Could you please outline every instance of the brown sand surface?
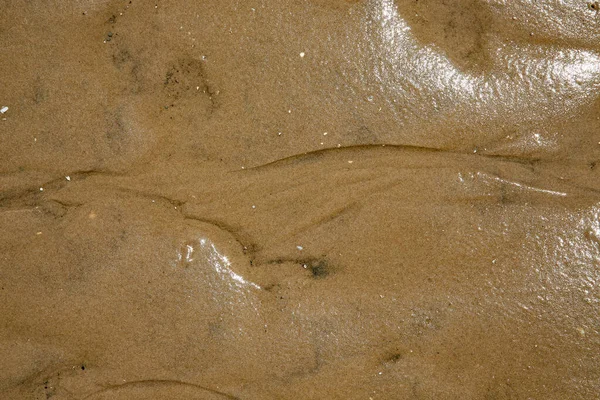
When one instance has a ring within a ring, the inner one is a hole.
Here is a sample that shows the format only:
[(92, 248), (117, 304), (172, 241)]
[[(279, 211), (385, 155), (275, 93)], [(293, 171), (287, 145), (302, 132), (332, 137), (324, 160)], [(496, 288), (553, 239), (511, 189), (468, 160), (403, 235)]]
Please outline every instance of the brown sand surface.
[(241, 399), (600, 399), (600, 2), (580, 0), (130, 0), (0, 0), (0, 399)]

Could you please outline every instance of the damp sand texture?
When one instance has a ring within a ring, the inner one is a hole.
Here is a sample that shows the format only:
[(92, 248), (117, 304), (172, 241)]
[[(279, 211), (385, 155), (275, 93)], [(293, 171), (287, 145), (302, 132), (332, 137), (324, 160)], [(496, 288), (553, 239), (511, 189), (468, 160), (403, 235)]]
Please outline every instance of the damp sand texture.
[(596, 1), (396, 0), (187, 0), (110, 0), (69, 2), (9, 0), (0, 6), (0, 383), (0, 400), (260, 399), (600, 399), (600, 7)]

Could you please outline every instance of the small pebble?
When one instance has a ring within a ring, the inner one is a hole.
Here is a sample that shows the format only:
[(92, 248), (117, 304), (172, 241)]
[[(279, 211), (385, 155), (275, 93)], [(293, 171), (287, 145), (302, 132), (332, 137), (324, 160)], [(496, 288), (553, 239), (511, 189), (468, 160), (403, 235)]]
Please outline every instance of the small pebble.
[(7, 106), (3, 106), (0, 110), (0, 113), (3, 114), (7, 112), (9, 108)]
[(304, 58), (305, 54), (306, 53), (302, 52), (299, 54), (301, 58)]
[(298, 246), (295, 247), (300, 251), (304, 250), (303, 249), (303, 247), (298, 245)]

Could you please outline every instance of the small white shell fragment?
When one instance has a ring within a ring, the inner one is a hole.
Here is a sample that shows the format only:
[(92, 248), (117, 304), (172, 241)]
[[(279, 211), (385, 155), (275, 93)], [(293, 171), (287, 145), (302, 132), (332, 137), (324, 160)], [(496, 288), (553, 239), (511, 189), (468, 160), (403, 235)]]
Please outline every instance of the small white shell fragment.
[(298, 245), (299, 246), (296, 246), (297, 249), (301, 251), (303, 250), (303, 247)]
[(70, 181), (71, 180), (70, 176), (67, 176), (65, 177), (67, 181)]
[(302, 52), (299, 54), (302, 59), (305, 55), (305, 54), (306, 53)]
[(4, 114), (5, 113), (10, 109), (6, 106), (4, 106), (0, 109), (0, 113)]

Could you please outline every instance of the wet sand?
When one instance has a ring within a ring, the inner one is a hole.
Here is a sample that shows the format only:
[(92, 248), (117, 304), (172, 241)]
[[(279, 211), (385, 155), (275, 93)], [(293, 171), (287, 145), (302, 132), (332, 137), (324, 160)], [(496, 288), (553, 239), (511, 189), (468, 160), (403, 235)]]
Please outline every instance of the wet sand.
[(563, 1), (429, 0), (127, 1), (61, 2), (10, 0), (0, 7), (0, 246), (0, 399), (600, 399), (600, 86), (600, 5), (596, 2)]

